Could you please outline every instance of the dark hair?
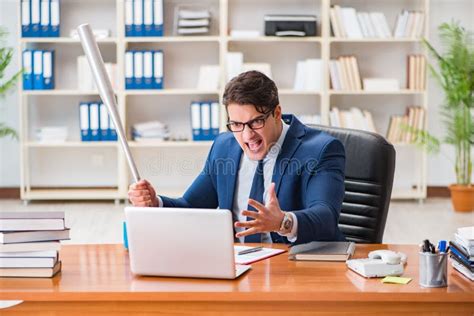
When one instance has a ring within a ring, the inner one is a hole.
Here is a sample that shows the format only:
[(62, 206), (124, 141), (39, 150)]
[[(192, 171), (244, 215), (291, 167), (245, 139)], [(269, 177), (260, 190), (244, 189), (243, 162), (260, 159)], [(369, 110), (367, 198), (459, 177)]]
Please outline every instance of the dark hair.
[(239, 74), (227, 83), (223, 96), (223, 104), (227, 107), (229, 104), (234, 103), (241, 105), (248, 104), (254, 105), (257, 111), (261, 113), (267, 113), (271, 112), (279, 105), (278, 90), (275, 84), (272, 80), (262, 73), (257, 71), (250, 71)]

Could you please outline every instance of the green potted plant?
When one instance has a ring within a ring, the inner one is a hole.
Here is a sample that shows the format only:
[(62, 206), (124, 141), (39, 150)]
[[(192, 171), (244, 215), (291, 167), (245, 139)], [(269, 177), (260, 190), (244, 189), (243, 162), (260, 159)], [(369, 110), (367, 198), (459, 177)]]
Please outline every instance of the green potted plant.
[(443, 138), (438, 138), (425, 131), (417, 130), (413, 131), (416, 136), (415, 142), (424, 147), (431, 153), (438, 153), (442, 143), (454, 146), (455, 156), (454, 166), (456, 177), (456, 183), (449, 186), (454, 209), (458, 211), (474, 211), (474, 187), (471, 182), (472, 166), (471, 148), (474, 143), (474, 44), (472, 32), (468, 32), (457, 23), (442, 23), (438, 28), (441, 40), (445, 47), (442, 53), (437, 50), (427, 41), (423, 39), (424, 45), (437, 63), (437, 67), (429, 64), (429, 69), (442, 89), (445, 95), (445, 101), (440, 110), (445, 128), (445, 134)]
[[(22, 71), (18, 72), (8, 79), (4, 78), (6, 70), (10, 63), (12, 59), (13, 55), (13, 49), (5, 46), (4, 40), (8, 33), (4, 27), (0, 27), (0, 97), (3, 97), (9, 91), (13, 88)], [(3, 118), (0, 117), (0, 138), (9, 136), (14, 138), (18, 138), (15, 130), (7, 126), (2, 120)]]

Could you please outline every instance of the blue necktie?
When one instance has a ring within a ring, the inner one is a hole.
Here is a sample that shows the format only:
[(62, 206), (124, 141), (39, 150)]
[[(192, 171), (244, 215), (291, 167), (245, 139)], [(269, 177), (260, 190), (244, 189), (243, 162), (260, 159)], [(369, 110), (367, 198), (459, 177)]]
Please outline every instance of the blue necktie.
[[(264, 190), (263, 160), (259, 160), (257, 168), (254, 176), (250, 193), (249, 198), (257, 201), (263, 204), (263, 200)], [(258, 234), (249, 235), (244, 238), (244, 242), (251, 243), (261, 243), (262, 234), (258, 233)], [(250, 205), (249, 204), (247, 209), (253, 211), (258, 212), (255, 208)], [(255, 219), (247, 216), (247, 222)]]

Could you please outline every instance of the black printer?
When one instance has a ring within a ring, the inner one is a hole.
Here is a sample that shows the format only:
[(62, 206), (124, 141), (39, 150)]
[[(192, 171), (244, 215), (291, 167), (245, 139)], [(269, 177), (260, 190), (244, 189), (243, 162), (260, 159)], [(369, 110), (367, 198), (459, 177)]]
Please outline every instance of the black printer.
[(316, 16), (312, 15), (264, 15), (265, 31), (265, 35), (268, 36), (316, 36)]

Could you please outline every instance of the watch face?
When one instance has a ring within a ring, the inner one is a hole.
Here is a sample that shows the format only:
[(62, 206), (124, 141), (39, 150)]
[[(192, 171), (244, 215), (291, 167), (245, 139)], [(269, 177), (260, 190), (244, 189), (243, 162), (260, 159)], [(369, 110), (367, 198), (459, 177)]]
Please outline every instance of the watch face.
[(284, 229), (287, 230), (291, 229), (292, 225), (292, 222), (290, 218), (286, 218), (284, 224)]

